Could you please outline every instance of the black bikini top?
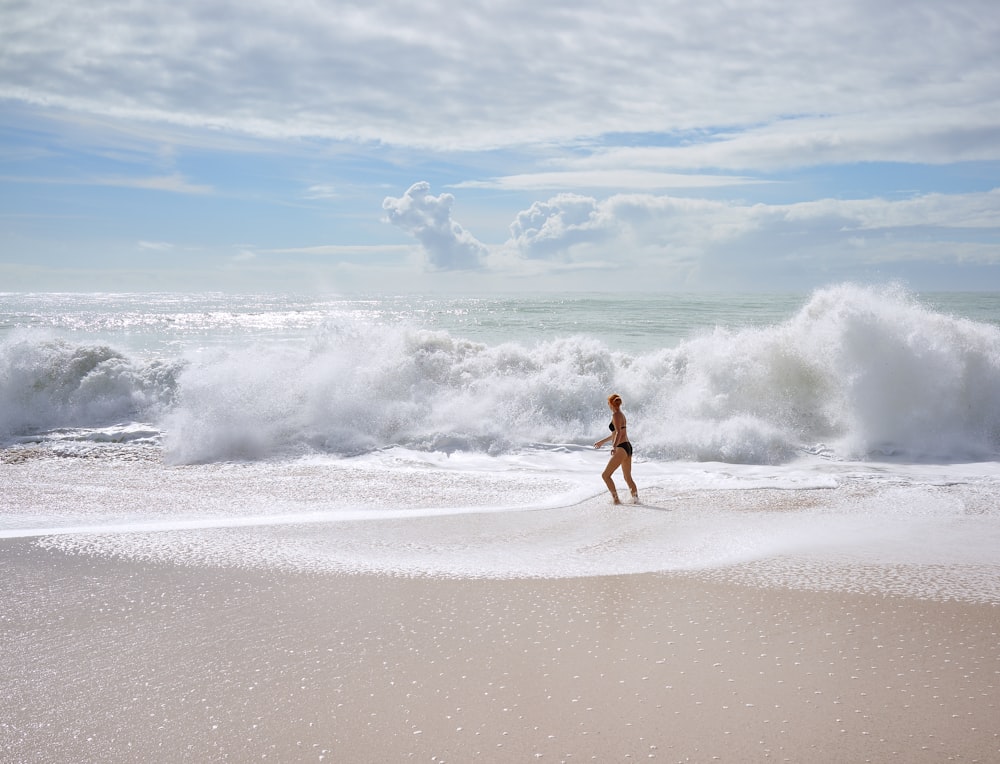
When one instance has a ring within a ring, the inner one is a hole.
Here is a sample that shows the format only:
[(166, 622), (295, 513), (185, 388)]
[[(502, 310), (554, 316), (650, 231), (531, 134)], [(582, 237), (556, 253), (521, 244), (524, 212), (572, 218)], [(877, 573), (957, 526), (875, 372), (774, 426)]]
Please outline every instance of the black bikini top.
[[(615, 428), (613, 421), (609, 423), (609, 430), (613, 432), (615, 431)], [(627, 425), (622, 428), (623, 429), (625, 429)]]

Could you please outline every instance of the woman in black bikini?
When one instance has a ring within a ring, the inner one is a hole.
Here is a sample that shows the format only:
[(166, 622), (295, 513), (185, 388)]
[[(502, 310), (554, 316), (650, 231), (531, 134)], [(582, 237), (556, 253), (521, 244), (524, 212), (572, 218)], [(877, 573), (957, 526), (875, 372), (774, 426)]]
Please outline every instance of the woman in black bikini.
[(631, 464), (633, 449), (628, 439), (626, 418), (621, 411), (622, 400), (619, 394), (613, 394), (608, 397), (608, 404), (612, 411), (612, 418), (609, 428), (613, 434), (593, 444), (595, 448), (600, 449), (607, 441), (612, 441), (612, 452), (608, 463), (602, 475), (603, 479), (612, 495), (614, 505), (620, 503), (612, 476), (615, 470), (621, 467), (623, 475), (631, 493), (633, 503), (638, 503), (637, 489), (631, 475)]

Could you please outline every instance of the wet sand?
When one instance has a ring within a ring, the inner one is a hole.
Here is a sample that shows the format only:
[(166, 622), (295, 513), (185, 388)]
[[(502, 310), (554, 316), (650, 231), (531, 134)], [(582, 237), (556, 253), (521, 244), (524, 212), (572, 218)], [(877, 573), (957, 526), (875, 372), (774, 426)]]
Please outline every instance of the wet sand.
[(136, 761), (518, 762), (593, 761), (987, 762), (1000, 760), (1000, 606), (882, 596), (756, 588), (687, 576), (660, 574), (553, 580), (458, 580), (199, 568), (106, 559), (37, 548), (31, 540), (0, 541), (0, 760), (5, 762)]

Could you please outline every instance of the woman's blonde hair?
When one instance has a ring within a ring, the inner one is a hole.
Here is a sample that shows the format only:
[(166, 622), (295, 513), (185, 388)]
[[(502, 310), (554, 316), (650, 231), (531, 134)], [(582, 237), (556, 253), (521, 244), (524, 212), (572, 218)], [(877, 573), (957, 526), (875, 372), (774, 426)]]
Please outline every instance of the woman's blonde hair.
[(616, 404), (621, 405), (622, 401), (621, 396), (615, 393), (608, 396), (607, 400), (609, 404)]

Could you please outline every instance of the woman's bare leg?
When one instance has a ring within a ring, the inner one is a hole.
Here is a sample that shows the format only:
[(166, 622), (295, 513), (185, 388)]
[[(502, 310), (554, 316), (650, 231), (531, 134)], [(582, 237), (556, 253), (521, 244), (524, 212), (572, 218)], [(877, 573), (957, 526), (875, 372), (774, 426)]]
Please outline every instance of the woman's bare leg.
[(630, 490), (633, 502), (638, 503), (638, 497), (637, 488), (632, 478), (631, 471), (631, 456), (626, 455), (622, 461), (621, 465), (624, 478)]
[(612, 452), (611, 457), (602, 475), (602, 477), (608, 488), (612, 496), (614, 505), (621, 503), (618, 497), (616, 487), (612, 478), (613, 473), (622, 463), (623, 457), (627, 458), (623, 451), (617, 449)]

